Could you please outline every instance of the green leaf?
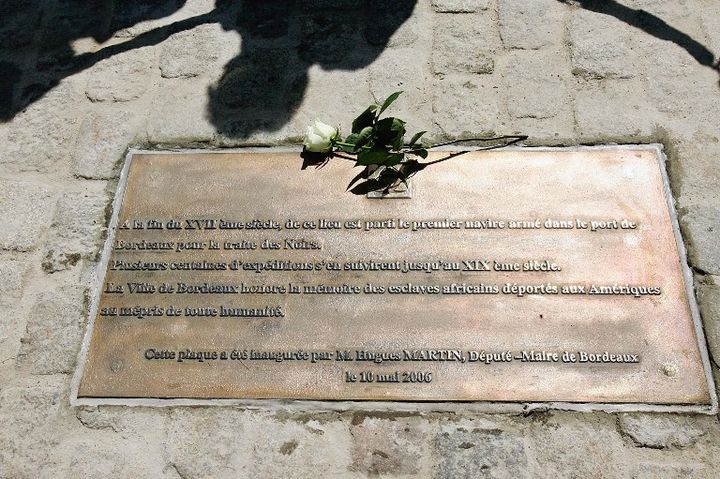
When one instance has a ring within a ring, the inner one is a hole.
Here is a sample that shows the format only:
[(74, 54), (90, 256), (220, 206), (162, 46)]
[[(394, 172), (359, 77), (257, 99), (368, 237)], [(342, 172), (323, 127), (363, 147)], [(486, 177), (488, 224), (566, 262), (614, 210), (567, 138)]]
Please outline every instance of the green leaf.
[(371, 125), (362, 129), (357, 135), (357, 137), (354, 143), (355, 147), (354, 152), (356, 152), (371, 141), (373, 137), (374, 129)]
[(421, 131), (417, 133), (411, 138), (411, 139), (408, 145), (410, 147), (414, 146), (417, 141), (428, 131)]
[(375, 112), (377, 108), (377, 105), (370, 105), (367, 109), (356, 118), (352, 123), (352, 133), (358, 133), (364, 128), (369, 127), (373, 125), (376, 119)]
[(354, 153), (355, 151), (357, 140), (359, 136), (357, 133), (351, 133), (344, 141), (340, 141), (347, 144), (337, 145), (343, 152), (350, 153)]
[(375, 165), (379, 165), (392, 166), (400, 163), (404, 158), (404, 153), (394, 153), (390, 152), (385, 148), (376, 146), (370, 149), (360, 151), (357, 156), (357, 161), (356, 165), (364, 166)]
[(387, 158), (385, 164), (387, 166), (394, 166), (401, 163), (405, 157), (406, 156), (402, 153), (390, 153)]
[(409, 178), (418, 172), (423, 170), (428, 164), (422, 164), (415, 160), (409, 160), (402, 163), (398, 169), (399, 173), (403, 175), (405, 178)]
[(387, 117), (377, 122), (376, 128), (379, 133), (382, 133), (392, 131), (404, 131), (406, 123), (402, 120), (398, 118), (394, 117)]
[(424, 159), (426, 159), (428, 155), (428, 150), (424, 148), (419, 148), (408, 151), (407, 153), (419, 156)]
[(383, 103), (378, 114), (378, 116), (382, 114), (403, 92), (401, 91), (397, 91), (390, 95)]
[(378, 144), (389, 145), (394, 149), (399, 150), (403, 146), (405, 131), (405, 122), (395, 117), (389, 117), (378, 121), (376, 125), (375, 136)]

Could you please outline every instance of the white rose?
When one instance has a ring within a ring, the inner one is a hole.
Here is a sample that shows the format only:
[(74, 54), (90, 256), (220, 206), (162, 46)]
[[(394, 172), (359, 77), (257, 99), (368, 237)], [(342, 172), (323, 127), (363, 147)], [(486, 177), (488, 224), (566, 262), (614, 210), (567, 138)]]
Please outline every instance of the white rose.
[(331, 151), (332, 147), (332, 141), (336, 139), (339, 133), (337, 128), (326, 124), (318, 120), (316, 120), (313, 125), (308, 127), (304, 141), (304, 146), (307, 151), (319, 153), (327, 153)]

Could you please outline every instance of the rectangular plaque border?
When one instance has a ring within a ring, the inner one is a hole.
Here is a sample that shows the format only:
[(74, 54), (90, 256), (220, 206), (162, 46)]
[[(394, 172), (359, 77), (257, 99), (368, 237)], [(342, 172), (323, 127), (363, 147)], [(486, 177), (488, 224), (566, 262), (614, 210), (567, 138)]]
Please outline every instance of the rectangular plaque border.
[[(99, 305), (101, 289), (103, 284), (127, 184), (129, 171), (134, 155), (174, 154), (251, 153), (300, 153), (299, 148), (275, 147), (263, 147), (216, 149), (175, 149), (171, 148), (152, 150), (140, 148), (130, 148), (125, 157), (112, 207), (113, 211), (101, 256), (91, 275), (92, 284), (90, 292), (92, 298), (87, 327), (77, 359), (77, 366), (70, 385), (70, 407), (107, 406), (153, 407), (222, 406), (242, 407), (255, 410), (322, 411), (386, 411), (426, 413), (435, 412), (517, 413), (528, 414), (535, 411), (558, 410), (580, 412), (647, 412), (719, 414), (718, 398), (701, 318), (693, 285), (693, 276), (687, 260), (687, 252), (683, 241), (666, 166), (667, 160), (663, 145), (659, 143), (644, 144), (611, 144), (587, 146), (541, 147), (512, 146), (500, 149), (504, 151), (579, 151), (632, 150), (651, 151), (656, 153), (662, 178), (664, 191), (679, 257), (700, 355), (710, 395), (710, 404), (697, 404), (675, 405), (647, 403), (605, 403), (567, 402), (429, 401), (403, 400), (383, 401), (280, 399), (221, 399), (99, 398), (79, 397), (79, 389), (86, 363), (91, 338)], [(436, 151), (470, 151), (474, 148), (444, 147)]]

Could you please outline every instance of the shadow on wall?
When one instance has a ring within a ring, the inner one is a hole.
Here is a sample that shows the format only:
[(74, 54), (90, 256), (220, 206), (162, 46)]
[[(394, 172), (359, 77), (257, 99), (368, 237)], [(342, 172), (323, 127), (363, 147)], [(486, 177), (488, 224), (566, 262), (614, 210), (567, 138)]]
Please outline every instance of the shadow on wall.
[(613, 0), (557, 0), (568, 5), (576, 5), (586, 10), (611, 16), (623, 22), (659, 39), (671, 42), (686, 50), (699, 64), (710, 68), (720, 73), (720, 59), (716, 59), (712, 51), (685, 33), (673, 27), (660, 18), (642, 9), (634, 9), (621, 4)]
[[(224, 67), (224, 72), (218, 84), (208, 87), (209, 103), (207, 114), (218, 131), (229, 137), (243, 139), (258, 131), (275, 131), (286, 124), (302, 100), (307, 84), (308, 69), (314, 64), (326, 69), (356, 70), (371, 64), (385, 48), (391, 36), (412, 14), (418, 0), (217, 0), (211, 12), (156, 28), (92, 53), (75, 54), (71, 44), (76, 40), (90, 37), (102, 43), (114, 36), (123, 37), (123, 30), (145, 21), (167, 17), (184, 6), (187, 0), (0, 0), (0, 122), (6, 122), (51, 90), (64, 78), (91, 67), (99, 61), (136, 48), (159, 44), (175, 33), (192, 29), (200, 25), (219, 23), (224, 29), (237, 31), (242, 36), (242, 51)], [(675, 43), (684, 49), (700, 64), (720, 71), (712, 52), (691, 37), (644, 10), (635, 10), (611, 0), (557, 0), (592, 11), (612, 16), (657, 38)], [(338, 85), (337, 88), (353, 88), (353, 85)]]
[[(391, 36), (411, 15), (417, 0), (217, 0), (213, 11), (151, 30), (95, 52), (76, 55), (72, 47), (74, 40), (90, 37), (99, 42), (104, 42), (139, 22), (166, 17), (183, 7), (187, 0), (0, 0), (0, 121), (6, 122), (59, 84), (63, 78), (91, 67), (99, 61), (130, 50), (161, 43), (175, 33), (192, 29), (203, 24), (219, 23), (224, 29), (237, 31), (242, 37), (242, 52), (224, 67), (224, 72), (217, 84), (208, 88), (209, 102), (208, 117), (219, 132), (234, 138), (245, 138), (257, 131), (274, 131), (285, 125), (304, 97), (308, 70), (314, 64), (328, 70), (355, 70), (371, 64), (385, 48)], [(351, 84), (337, 88), (354, 88)]]

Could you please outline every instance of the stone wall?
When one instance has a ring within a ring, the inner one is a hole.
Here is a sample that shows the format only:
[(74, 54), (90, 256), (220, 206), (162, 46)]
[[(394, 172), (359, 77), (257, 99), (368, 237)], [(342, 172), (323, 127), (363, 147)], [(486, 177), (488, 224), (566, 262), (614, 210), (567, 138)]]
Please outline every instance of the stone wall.
[(0, 334), (0, 478), (79, 477), (139, 477), (196, 478), (285, 476), (294, 477), (710, 477), (720, 476), (720, 425), (714, 416), (543, 412), (529, 415), (398, 411), (312, 412), (281, 406), (258, 410), (226, 407), (188, 408), (69, 407), (69, 384), (88, 319), (89, 282), (103, 242), (120, 167), (127, 147), (212, 147), (298, 144), (304, 128), (315, 116), (347, 125), (355, 112), (395, 90), (405, 90), (393, 111), (436, 140), (493, 134), (528, 134), (530, 145), (661, 142), (669, 156), (669, 168), (712, 359), (720, 356), (720, 77), (714, 52), (720, 52), (720, 3), (714, 0), (416, 0), (308, 0), (300, 2), (203, 0), (119, 1), (4, 0), (0, 6)]

